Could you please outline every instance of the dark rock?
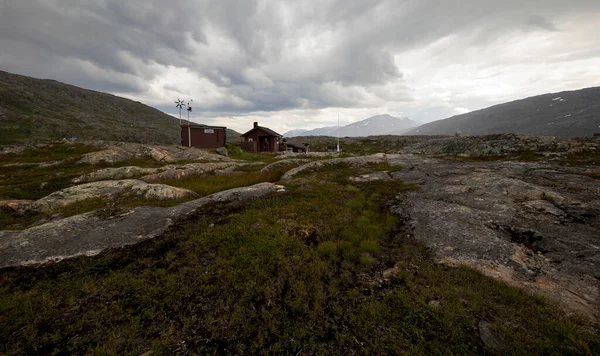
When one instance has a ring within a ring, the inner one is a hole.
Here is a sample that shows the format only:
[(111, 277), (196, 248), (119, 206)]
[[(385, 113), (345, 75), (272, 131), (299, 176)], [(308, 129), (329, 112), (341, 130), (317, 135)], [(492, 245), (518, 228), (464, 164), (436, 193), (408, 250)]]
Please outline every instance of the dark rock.
[(502, 340), (498, 334), (491, 329), (489, 322), (481, 320), (478, 325), (479, 332), (480, 338), (484, 344), (487, 349), (494, 350), (499, 350), (502, 346)]

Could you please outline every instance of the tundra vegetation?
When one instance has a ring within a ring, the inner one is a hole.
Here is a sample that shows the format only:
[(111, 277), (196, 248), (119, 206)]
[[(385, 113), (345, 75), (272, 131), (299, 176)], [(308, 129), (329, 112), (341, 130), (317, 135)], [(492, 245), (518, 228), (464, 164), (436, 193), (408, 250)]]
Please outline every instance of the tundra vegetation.
[[(286, 191), (250, 201), (245, 206), (209, 205), (159, 237), (128, 247), (108, 250), (96, 256), (74, 258), (43, 266), (13, 267), (0, 270), (0, 354), (16, 354), (162, 354), (483, 354), (600, 354), (600, 337), (597, 322), (575, 315), (567, 315), (559, 304), (464, 267), (452, 267), (436, 263), (432, 251), (405, 229), (405, 221), (389, 212), (390, 202), (401, 198), (402, 193), (418, 191), (420, 186), (397, 181), (353, 182), (348, 178), (373, 172), (408, 169), (381, 163), (359, 166), (340, 163), (302, 172), (284, 183)], [(72, 178), (103, 168), (125, 166), (156, 167), (162, 164), (144, 157), (112, 163), (86, 164), (76, 163), (85, 154), (99, 149), (90, 145), (62, 143), (0, 155), (0, 199), (38, 199), (73, 184)], [(279, 182), (283, 174), (300, 163), (284, 164), (269, 172), (260, 172), (268, 164), (282, 159), (274, 155), (256, 155), (230, 149), (231, 157), (247, 164), (225, 174), (212, 173), (159, 183), (190, 189), (200, 196), (262, 182)], [(121, 194), (107, 199), (90, 199), (41, 214), (4, 206), (0, 212), (0, 225), (5, 229), (21, 229), (92, 210), (108, 219), (124, 207), (147, 205), (163, 206), (177, 204), (183, 200), (146, 200)], [(382, 141), (366, 139), (356, 144), (358, 154), (384, 151), (404, 147), (402, 140)], [(509, 154), (502, 159), (531, 159), (533, 154), (525, 152), (521, 156)], [(585, 159), (597, 166), (598, 156), (590, 153)]]

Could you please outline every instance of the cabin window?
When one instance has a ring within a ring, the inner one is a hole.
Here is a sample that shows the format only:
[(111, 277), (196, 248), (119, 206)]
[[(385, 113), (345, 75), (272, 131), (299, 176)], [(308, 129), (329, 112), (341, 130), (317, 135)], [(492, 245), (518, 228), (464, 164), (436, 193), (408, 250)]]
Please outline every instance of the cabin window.
[(204, 133), (208, 134), (212, 134), (214, 133), (214, 129), (204, 129)]
[(253, 142), (253, 138), (248, 138), (248, 142)]

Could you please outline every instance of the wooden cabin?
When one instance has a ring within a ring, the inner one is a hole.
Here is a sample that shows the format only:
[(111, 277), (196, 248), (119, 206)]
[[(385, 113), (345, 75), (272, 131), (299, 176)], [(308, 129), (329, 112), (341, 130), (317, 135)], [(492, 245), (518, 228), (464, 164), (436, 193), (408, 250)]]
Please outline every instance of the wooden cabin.
[(270, 129), (265, 127), (259, 126), (257, 122), (254, 122), (253, 128), (247, 132), (241, 135), (243, 142), (240, 146), (248, 151), (259, 152), (275, 152), (279, 151), (279, 142), (282, 137), (283, 136)]
[(190, 146), (188, 132), (191, 132), (191, 147), (194, 147), (203, 149), (224, 147), (226, 142), (226, 127), (202, 125), (193, 123), (190, 125), (188, 131), (188, 124), (186, 123), (181, 125), (181, 145), (186, 147)]

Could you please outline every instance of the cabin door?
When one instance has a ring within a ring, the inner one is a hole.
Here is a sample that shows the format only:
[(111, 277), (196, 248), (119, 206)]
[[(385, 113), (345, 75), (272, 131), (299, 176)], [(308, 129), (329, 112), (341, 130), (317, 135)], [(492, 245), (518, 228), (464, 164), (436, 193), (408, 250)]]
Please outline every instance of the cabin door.
[(267, 136), (260, 136), (259, 139), (259, 149), (258, 147), (259, 152), (269, 152), (271, 151), (269, 137)]

